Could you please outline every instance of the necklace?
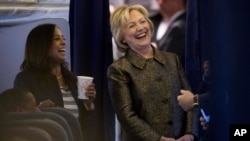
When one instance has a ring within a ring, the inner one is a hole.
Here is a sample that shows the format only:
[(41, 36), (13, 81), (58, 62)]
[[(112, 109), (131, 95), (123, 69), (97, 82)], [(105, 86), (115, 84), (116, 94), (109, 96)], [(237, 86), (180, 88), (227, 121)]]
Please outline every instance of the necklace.
[(56, 67), (52, 68), (52, 74), (54, 74), (56, 76), (57, 80), (61, 79), (63, 77), (62, 74), (60, 66), (58, 67)]

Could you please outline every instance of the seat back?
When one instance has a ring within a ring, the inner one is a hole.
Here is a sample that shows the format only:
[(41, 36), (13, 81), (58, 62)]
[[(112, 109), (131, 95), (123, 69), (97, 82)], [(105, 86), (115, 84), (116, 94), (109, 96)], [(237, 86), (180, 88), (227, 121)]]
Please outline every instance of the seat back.
[[(53, 141), (69, 141), (68, 138), (68, 136), (66, 132), (62, 126), (56, 122), (52, 120), (48, 119), (24, 119), (22, 120), (12, 120), (1, 122), (0, 125), (1, 129), (5, 130), (7, 128), (13, 128), (26, 127), (24, 128), (33, 127), (38, 128), (46, 131), (51, 137)], [(30, 136), (32, 136), (31, 133)]]
[(72, 132), (68, 123), (65, 119), (65, 118), (55, 113), (47, 112), (31, 113), (17, 113), (13, 112), (15, 113), (8, 113), (6, 117), (6, 119), (11, 120), (9, 121), (23, 120), (40, 119), (48, 119), (53, 121), (60, 125), (65, 131), (67, 135), (67, 140), (69, 141), (73, 141), (73, 136)]
[(83, 137), (81, 128), (79, 120), (68, 110), (64, 108), (57, 107), (53, 107), (51, 108), (41, 109), (45, 112), (50, 112), (55, 113), (63, 117), (68, 123), (72, 132), (73, 136), (73, 140), (76, 141), (83, 141)]
[[(0, 127), (1, 138), (0, 139), (2, 141), (17, 141), (21, 140), (28, 141), (52, 141), (52, 138), (48, 132), (40, 128), (36, 127), (29, 126), (23, 125), (25, 126), (12, 127), (12, 125), (5, 124), (6, 127)], [(8, 123), (11, 124), (13, 123)]]

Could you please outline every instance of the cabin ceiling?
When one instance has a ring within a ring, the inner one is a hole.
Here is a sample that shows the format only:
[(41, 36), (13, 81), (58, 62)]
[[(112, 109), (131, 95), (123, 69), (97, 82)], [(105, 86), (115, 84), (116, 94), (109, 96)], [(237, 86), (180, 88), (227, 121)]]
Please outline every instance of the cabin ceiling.
[(0, 25), (4, 26), (5, 25), (19, 24), (20, 23), (35, 21), (48, 18), (63, 18), (67, 20), (68, 20), (69, 6), (70, 0), (0, 0)]

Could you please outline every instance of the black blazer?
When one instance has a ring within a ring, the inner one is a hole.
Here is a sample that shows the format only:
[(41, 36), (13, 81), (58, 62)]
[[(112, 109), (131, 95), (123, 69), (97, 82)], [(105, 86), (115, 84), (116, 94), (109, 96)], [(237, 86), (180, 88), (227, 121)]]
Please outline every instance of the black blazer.
[[(16, 77), (14, 83), (14, 87), (18, 87), (26, 89), (32, 92), (32, 93), (36, 99), (38, 105), (41, 101), (48, 99), (51, 99), (55, 104), (56, 107), (64, 107), (63, 99), (62, 98), (62, 94), (60, 90), (60, 87), (55, 76), (51, 74), (44, 74), (37, 72), (29, 70), (26, 70), (19, 72)], [(77, 98), (78, 93), (77, 88), (76, 81), (70, 79), (63, 73), (67, 70), (62, 69), (62, 73), (65, 77), (64, 78), (66, 83), (67, 83), (70, 90), (78, 107), (79, 111), (79, 121), (80, 121), (84, 136), (86, 136), (87, 133), (89, 128), (88, 122), (88, 118), (90, 114), (91, 111), (88, 111), (85, 107), (83, 102)]]

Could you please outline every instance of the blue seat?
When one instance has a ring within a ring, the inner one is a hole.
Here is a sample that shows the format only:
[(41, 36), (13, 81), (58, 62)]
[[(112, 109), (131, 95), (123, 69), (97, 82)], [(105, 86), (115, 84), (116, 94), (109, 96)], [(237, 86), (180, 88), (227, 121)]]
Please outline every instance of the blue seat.
[[(0, 127), (1, 138), (0, 139), (2, 141), (20, 141), (18, 140), (27, 141), (53, 141), (51, 135), (46, 131), (40, 128), (36, 127), (26, 126), (27, 125), (22, 126), (10, 125), (15, 123), (9, 123), (4, 125), (6, 126), (4, 127)], [(21, 120), (20, 122), (22, 122)]]
[(67, 141), (73, 141), (73, 135), (69, 125), (67, 121), (61, 116), (57, 114), (49, 112), (30, 113), (18, 113), (14, 112), (12, 113), (8, 113), (5, 118), (12, 122), (14, 121), (25, 120), (29, 120), (42, 119), (40, 120), (48, 119), (55, 122), (60, 125), (65, 132), (67, 136), (66, 135)]
[[(33, 127), (41, 129), (47, 132), (51, 137), (53, 141), (69, 141), (68, 138), (68, 136), (66, 132), (62, 126), (58, 123), (52, 120), (48, 119), (25, 119), (21, 120), (11, 120), (5, 121), (0, 123), (0, 126), (1, 130), (5, 131), (5, 129), (12, 128), (17, 128), (22, 127), (23, 129), (31, 127)], [(31, 131), (30, 136), (33, 136)], [(14, 136), (14, 133), (13, 134)]]
[(64, 108), (57, 107), (54, 107), (50, 108), (42, 109), (42, 111), (46, 112), (50, 112), (55, 113), (63, 117), (68, 123), (73, 134), (73, 140), (76, 141), (83, 141), (83, 137), (81, 128), (79, 120), (68, 110)]

